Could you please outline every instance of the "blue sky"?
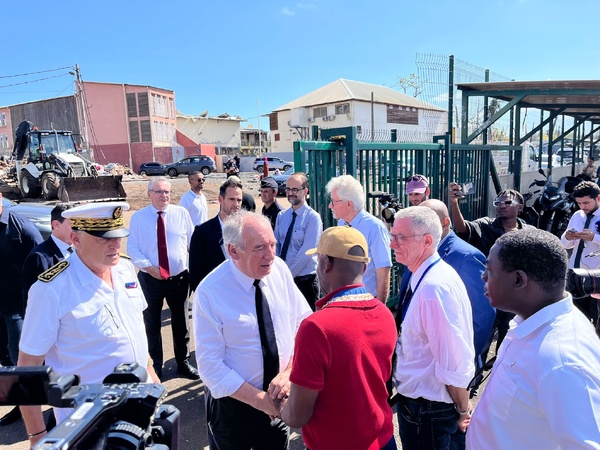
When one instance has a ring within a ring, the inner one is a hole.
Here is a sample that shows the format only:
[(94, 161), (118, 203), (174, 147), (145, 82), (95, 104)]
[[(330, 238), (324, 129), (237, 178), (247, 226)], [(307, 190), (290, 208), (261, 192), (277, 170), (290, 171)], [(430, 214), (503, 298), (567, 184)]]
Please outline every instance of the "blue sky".
[[(370, 0), (237, 1), (183, 0), (167, 2), (152, 0), (57, 1), (51, 4), (37, 0), (28, 0), (25, 7), (17, 2), (2, 2), (4, 57), (0, 70), (0, 106), (74, 93), (73, 78), (66, 69), (27, 77), (6, 77), (79, 64), (83, 80), (148, 85), (174, 90), (178, 109), (185, 114), (198, 114), (207, 109), (211, 116), (226, 112), (247, 118), (256, 126), (257, 109), (262, 115), (339, 77), (393, 87), (398, 78), (416, 72), (415, 59), (417, 53), (452, 54), (464, 61), (516, 80), (598, 79), (600, 74), (597, 22), (600, 15), (600, 2), (593, 0), (420, 0)], [(56, 75), (50, 80), (13, 86), (8, 85)], [(267, 118), (262, 118), (261, 127), (268, 128)]]

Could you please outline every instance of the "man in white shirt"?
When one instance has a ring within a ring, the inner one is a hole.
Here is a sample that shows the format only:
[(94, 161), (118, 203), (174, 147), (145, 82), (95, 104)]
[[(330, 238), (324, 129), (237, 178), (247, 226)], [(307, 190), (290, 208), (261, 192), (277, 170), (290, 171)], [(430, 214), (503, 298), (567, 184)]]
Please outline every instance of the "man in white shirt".
[(280, 420), (269, 418), (279, 414), (275, 400), (281, 399), (289, 393), (289, 381), (295, 337), (301, 321), (310, 314), (310, 308), (295, 284), (289, 270), (283, 261), (275, 256), (275, 240), (269, 220), (262, 215), (241, 211), (223, 223), (223, 241), (229, 257), (202, 281), (194, 293), (193, 315), (198, 368), (205, 385), (208, 436), (211, 449), (228, 448), (252, 448), (287, 449), (289, 428)]
[(470, 409), (467, 387), (474, 374), (474, 352), (472, 314), (469, 299), (464, 284), (455, 270), (439, 257), (437, 249), (442, 233), (442, 228), (437, 214), (428, 207), (415, 206), (397, 211), (391, 235), (392, 243), (396, 259), (411, 271), (410, 287), (399, 306), (397, 321), (401, 327), (396, 349), (397, 358), (393, 373), (394, 383), (399, 396), (398, 418), (403, 449), (423, 448), (450, 449), (451, 436), (458, 429), (465, 433), (470, 419)]
[(308, 191), (308, 179), (305, 173), (295, 171), (286, 182), (286, 196), (292, 207), (278, 213), (274, 232), (277, 243), (277, 256), (284, 260), (292, 273), (294, 281), (310, 305), (311, 309), (315, 310), (315, 303), (318, 298), (319, 289), (316, 280), (316, 260), (314, 256), (306, 255), (306, 251), (316, 247), (323, 229), (323, 225), (320, 215), (306, 203), (306, 198)]
[(390, 240), (389, 233), (385, 224), (364, 209), (365, 201), (365, 195), (362, 185), (353, 177), (348, 174), (331, 179), (326, 186), (326, 190), (330, 197), (329, 207), (333, 213), (334, 218), (338, 219), (338, 225), (349, 225), (362, 233), (367, 241), (370, 261), (363, 276), (363, 282), (368, 292), (385, 304), (388, 298), (389, 292), (391, 263)]
[(518, 450), (541, 449), (600, 449), (600, 343), (592, 327), (581, 312), (574, 306), (570, 295), (564, 291), (567, 268), (567, 253), (557, 238), (549, 233), (535, 229), (529, 229), (516, 233), (508, 233), (499, 238), (491, 249), (484, 274), (486, 294), (495, 308), (517, 314), (501, 346), (489, 380), (475, 409), (467, 435), (467, 449), (505, 449)]
[[(58, 376), (78, 374), (82, 384), (100, 384), (119, 364), (136, 362), (142, 367), (148, 367), (149, 381), (159, 382), (150, 364), (142, 312), (147, 305), (136, 278), (135, 268), (128, 258), (120, 256), (121, 239), (129, 234), (124, 226), (123, 211), (130, 208), (125, 202), (88, 203), (66, 211), (62, 214), (71, 220), (71, 236), (76, 252), (41, 274), (30, 290), (20, 343), (18, 366), (38, 366), (44, 364), (51, 366)], [(32, 446), (47, 433), (40, 406), (21, 407)], [(65, 419), (72, 409), (54, 408), (57, 422)]]
[(177, 371), (183, 377), (195, 380), (199, 378), (197, 370), (190, 364), (188, 306), (189, 280), (188, 263), (188, 250), (194, 228), (189, 214), (185, 208), (170, 204), (171, 185), (168, 179), (159, 176), (148, 184), (148, 195), (152, 204), (132, 214), (130, 225), (130, 233), (127, 245), (128, 254), (139, 271), (138, 277), (149, 307), (144, 312), (144, 319), (148, 340), (149, 353), (154, 363), (154, 368), (159, 377), (162, 377), (163, 354), (161, 331), (161, 312), (165, 299), (171, 312), (171, 325), (175, 358), (178, 367)]
[[(600, 188), (596, 183), (589, 181), (583, 181), (574, 188), (573, 195), (580, 209), (571, 216), (567, 229), (561, 237), (561, 242), (566, 249), (572, 249), (569, 268), (596, 269), (600, 268)], [(593, 324), (597, 325), (598, 319), (597, 300), (589, 296), (574, 300), (575, 304)]]
[(193, 171), (188, 174), (188, 181), (190, 185), (190, 190), (183, 194), (180, 200), (180, 205), (187, 209), (193, 222), (194, 226), (200, 225), (208, 220), (208, 209), (206, 197), (202, 192), (204, 185), (204, 175), (198, 171)]

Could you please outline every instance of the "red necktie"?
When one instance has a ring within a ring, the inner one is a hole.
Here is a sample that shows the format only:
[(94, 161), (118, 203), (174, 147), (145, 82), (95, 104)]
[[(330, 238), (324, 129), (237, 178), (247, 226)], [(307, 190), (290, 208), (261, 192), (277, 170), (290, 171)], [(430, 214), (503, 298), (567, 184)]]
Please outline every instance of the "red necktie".
[(161, 276), (165, 279), (169, 278), (170, 274), (169, 267), (169, 263), (167, 250), (166, 233), (164, 218), (162, 217), (163, 211), (158, 211), (157, 231), (158, 245), (158, 252), (159, 268)]

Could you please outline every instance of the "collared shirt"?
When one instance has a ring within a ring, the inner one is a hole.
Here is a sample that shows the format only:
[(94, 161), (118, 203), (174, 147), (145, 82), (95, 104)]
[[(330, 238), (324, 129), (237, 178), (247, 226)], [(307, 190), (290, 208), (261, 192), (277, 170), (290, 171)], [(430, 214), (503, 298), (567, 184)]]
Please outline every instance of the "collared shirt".
[[(600, 208), (594, 212), (588, 228), (594, 232), (594, 237), (592, 241), (584, 241), (584, 247), (581, 256), (580, 264), (578, 268), (595, 269), (600, 268), (600, 255), (589, 257), (590, 253), (600, 250)], [(578, 231), (583, 231), (587, 217), (583, 211), (579, 210), (572, 215), (568, 225), (568, 229), (574, 228)], [(574, 268), (575, 259), (580, 240), (579, 239), (570, 241), (566, 239), (566, 231), (561, 237), (561, 242), (566, 249), (573, 249), (570, 259), (569, 267)]]
[[(363, 282), (367, 291), (374, 296), (377, 295), (377, 280), (376, 269), (391, 267), (390, 235), (386, 227), (382, 221), (363, 209), (359, 211), (349, 224), (351, 227), (355, 228), (363, 234), (368, 244), (368, 255), (370, 259), (363, 277)], [(345, 221), (341, 219), (338, 222), (338, 226), (346, 225)]]
[[(309, 256), (304, 253), (308, 250), (317, 247), (323, 227), (321, 218), (317, 212), (305, 203), (295, 211), (297, 215), (292, 236), (285, 261), (294, 277), (312, 274), (316, 273), (316, 256)], [(291, 207), (278, 214), (274, 232), (277, 243), (277, 254), (279, 257), (289, 226), (291, 225), (293, 208)]]
[(43, 241), (41, 234), (30, 220), (9, 211), (9, 208), (4, 207), (0, 216), (0, 284), (2, 288), (2, 295), (0, 295), (0, 312), (17, 312), (22, 313), (24, 309), (24, 302), (22, 290), (22, 270), (25, 259), (31, 250)]
[(474, 374), (474, 356), (472, 314), (468, 296), (464, 285), (455, 270), (442, 260), (437, 263), (423, 276), (428, 267), (441, 258), (435, 253), (420, 265), (411, 278), (410, 283), (414, 293), (402, 325), (402, 332), (398, 339), (396, 350), (397, 364), (394, 370), (395, 387), (400, 394), (413, 399), (421, 397), (433, 401), (453, 403), (446, 386), (467, 387)]
[(183, 194), (180, 200), (180, 206), (181, 206), (188, 210), (194, 226), (200, 225), (201, 224), (208, 220), (208, 208), (205, 195), (201, 192), (197, 194), (191, 189)]
[[(241, 272), (232, 260), (227, 260), (220, 265), (201, 282), (195, 292), (193, 303), (193, 314), (196, 356), (200, 376), (215, 398), (230, 396), (246, 381), (261, 390), (263, 385), (263, 359), (256, 313), (254, 280)], [(263, 294), (269, 305), (276, 337), (279, 356), (279, 367), (282, 372), (288, 365), (293, 353), (295, 337), (300, 323), (311, 311), (304, 297), (294, 283), (288, 268), (281, 259), (276, 258), (273, 263), (270, 274), (263, 278), (260, 284)]]
[(600, 342), (588, 320), (574, 307), (570, 296), (542, 309), (525, 320), (517, 316), (500, 347), (489, 381), (472, 417), (467, 436), (467, 449), (508, 449), (515, 450), (546, 449), (600, 449)]
[[(158, 210), (150, 205), (132, 214), (130, 225), (130, 233), (127, 243), (127, 251), (135, 266), (140, 269), (152, 266), (158, 267), (158, 247), (157, 230)], [(194, 226), (186, 209), (176, 205), (169, 205), (163, 214), (165, 224), (170, 274), (174, 276), (188, 269), (188, 251)]]
[[(30, 288), (26, 313), (21, 336), (20, 349), (29, 354), (37, 356), (46, 355), (46, 364), (52, 366), (57, 375), (80, 374), (82, 384), (99, 383), (120, 363), (136, 362), (145, 368), (148, 361), (148, 349), (142, 311), (148, 306), (138, 282), (134, 267), (128, 259), (121, 258), (116, 266), (111, 268), (112, 288), (90, 270), (74, 252), (69, 259), (70, 265), (50, 282), (38, 281)], [(70, 412), (66, 411), (61, 418)]]
[(65, 259), (69, 257), (70, 256), (72, 252), (69, 252), (70, 245), (59, 239), (52, 234), (50, 236), (56, 245), (63, 255)]

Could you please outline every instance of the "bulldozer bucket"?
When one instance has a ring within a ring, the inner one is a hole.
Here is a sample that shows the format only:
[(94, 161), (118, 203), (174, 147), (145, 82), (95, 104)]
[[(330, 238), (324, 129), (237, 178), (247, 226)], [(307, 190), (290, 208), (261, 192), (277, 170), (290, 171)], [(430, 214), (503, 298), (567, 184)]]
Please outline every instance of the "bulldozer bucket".
[(74, 202), (90, 200), (126, 200), (126, 194), (122, 184), (122, 175), (113, 175), (111, 176), (85, 177), (65, 177), (62, 179), (58, 194), (59, 199), (63, 202)]

